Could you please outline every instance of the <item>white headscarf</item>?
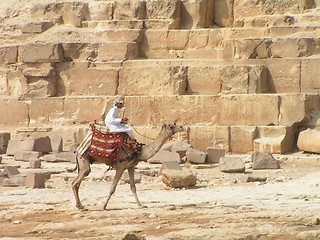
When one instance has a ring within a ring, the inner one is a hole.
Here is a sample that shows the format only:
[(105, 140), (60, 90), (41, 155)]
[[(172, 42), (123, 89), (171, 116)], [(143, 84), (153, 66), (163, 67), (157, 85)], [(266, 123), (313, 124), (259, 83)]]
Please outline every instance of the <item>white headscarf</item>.
[(118, 104), (119, 103), (123, 103), (125, 102), (121, 99), (118, 98), (114, 100), (114, 105)]

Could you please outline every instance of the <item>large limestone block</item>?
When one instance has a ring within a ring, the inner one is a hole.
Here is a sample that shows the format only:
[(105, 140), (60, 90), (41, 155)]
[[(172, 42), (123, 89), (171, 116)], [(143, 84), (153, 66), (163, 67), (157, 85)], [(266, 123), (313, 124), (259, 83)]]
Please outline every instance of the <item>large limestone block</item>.
[(45, 125), (59, 124), (63, 122), (64, 120), (62, 119), (63, 115), (63, 98), (47, 98), (45, 99), (32, 99), (30, 103), (29, 110), (30, 125), (34, 126)]
[(192, 125), (194, 126), (190, 126), (190, 144), (195, 148), (202, 151), (206, 151), (207, 147), (210, 146), (223, 149), (226, 151), (224, 152), (229, 152), (229, 134), (230, 136), (229, 130), (230, 132), (229, 127), (221, 126), (202, 126)]
[[(119, 82), (119, 88), (118, 93), (124, 95), (180, 95), (185, 94), (187, 83), (187, 68), (182, 66), (171, 66), (169, 62), (156, 62), (148, 63), (145, 60), (144, 64), (132, 64), (134, 65), (124, 63), (123, 67), (120, 71)], [(145, 66), (150, 65), (147, 67)]]
[(277, 93), (299, 93), (300, 86), (301, 72), (300, 60), (292, 59), (272, 59), (265, 62), (267, 68), (268, 68), (270, 76), (269, 81), (270, 79), (270, 91)]
[(294, 13), (301, 13), (306, 9), (312, 7), (312, 1), (304, 0), (289, 0), (277, 1), (271, 0), (261, 1), (250, 0), (246, 1), (234, 1), (233, 10), (235, 19), (245, 18), (247, 17), (263, 15), (279, 14), (283, 14), (287, 12)]
[(20, 58), (21, 61), (26, 63), (33, 62), (62, 62), (64, 58), (63, 54), (63, 50), (61, 44), (49, 43), (28, 43), (23, 45), (22, 45), (19, 50)]
[[(150, 54), (155, 50), (166, 50), (167, 48), (166, 44), (164, 44), (164, 40), (166, 40), (168, 35), (168, 30), (162, 30), (164, 29), (158, 30), (151, 30), (149, 29), (144, 32), (144, 36), (141, 43), (140, 48), (141, 53), (142, 51), (142, 55), (144, 55), (148, 58), (150, 58)], [(162, 39), (162, 41), (159, 41), (159, 39)]]
[(205, 48), (208, 44), (210, 29), (193, 29), (195, 30), (191, 30), (189, 34), (189, 40), (187, 46), (189, 48), (196, 49), (200, 49)]
[(18, 47), (16, 46), (1, 46), (0, 49), (0, 63), (1, 67), (3, 65), (12, 64), (17, 62), (18, 52)]
[(247, 153), (253, 150), (254, 147), (253, 142), (256, 137), (257, 133), (257, 128), (254, 126), (231, 126), (230, 129), (230, 151), (236, 153)]
[(245, 165), (243, 161), (240, 157), (221, 157), (219, 161), (219, 167), (220, 171), (228, 173), (244, 173), (245, 171)]
[(267, 127), (258, 127), (259, 137), (260, 138), (255, 139), (254, 142), (254, 151), (265, 153), (276, 153), (281, 154), (287, 152), (291, 150), (294, 144), (295, 134), (294, 128), (292, 127), (273, 126), (269, 126)]
[(53, 23), (50, 21), (46, 20), (42, 20), (40, 21), (35, 21), (26, 23), (21, 29), (22, 33), (41, 33), (47, 30), (53, 26)]
[(308, 130), (301, 131), (299, 134), (297, 143), (297, 147), (302, 151), (317, 153), (320, 153), (320, 148), (319, 144), (320, 136), (320, 131), (317, 129), (306, 129)]
[(304, 93), (319, 93), (320, 85), (318, 68), (320, 64), (320, 58), (315, 58), (317, 59), (303, 59), (301, 62), (301, 92)]
[(180, 18), (181, 14), (181, 1), (177, 0), (153, 0), (151, 1), (146, 1), (146, 15), (148, 19), (175, 19)]
[(22, 99), (41, 98), (52, 97), (56, 95), (56, 78), (45, 78), (31, 77), (27, 77), (29, 84), (28, 82), (27, 90), (24, 95)]
[(315, 42), (313, 39), (309, 38), (281, 38), (275, 40), (271, 47), (271, 51), (272, 57), (277, 58), (291, 58), (304, 57), (309, 56), (313, 54), (315, 50)]
[(220, 73), (220, 67), (218, 66), (189, 66), (188, 69), (188, 93), (191, 94), (219, 94), (221, 90), (221, 81), (219, 73)]
[(90, 15), (90, 19), (93, 21), (107, 20), (111, 20), (113, 16), (113, 11), (115, 4), (115, 2), (113, 1), (102, 1), (104, 2), (98, 1), (92, 1), (88, 3), (88, 6)]
[(135, 42), (139, 43), (142, 41), (143, 35), (142, 35), (140, 30), (136, 29), (107, 29), (100, 32), (99, 31), (99, 36), (107, 41), (118, 41), (131, 42)]
[(160, 125), (164, 123), (175, 122), (183, 122), (184, 125), (193, 125), (196, 118), (196, 120), (199, 125), (204, 125), (212, 122), (216, 114), (218, 106), (217, 103), (218, 96), (214, 96), (210, 95), (206, 96), (164, 96), (139, 96), (126, 98), (126, 107), (125, 112), (127, 116), (131, 116), (130, 122), (134, 125)]
[(62, 11), (62, 17), (64, 24), (71, 25), (77, 27), (81, 27), (82, 25), (82, 21), (86, 19), (85, 18), (89, 11), (88, 9), (88, 5), (87, 3), (75, 2), (66, 2), (63, 4)]
[(233, 23), (234, 13), (233, 7), (234, 3), (234, 0), (218, 0), (214, 1), (214, 23), (221, 27), (231, 27)]
[(27, 65), (22, 70), (25, 77), (44, 77), (42, 78), (51, 77), (55, 77), (56, 75), (56, 71), (52, 63), (33, 63), (29, 64), (25, 64)]
[(264, 125), (278, 125), (278, 117), (279, 96), (271, 94), (257, 95), (241, 95), (224, 95), (219, 98), (218, 105), (217, 114), (215, 122), (220, 125), (225, 125), (229, 126), (234, 125), (247, 125), (251, 126)]
[(307, 111), (308, 107), (308, 96), (299, 94), (285, 94), (280, 96), (281, 100), (280, 113), (280, 124), (284, 126), (293, 126), (298, 124), (306, 119), (308, 115)]
[(181, 11), (182, 25), (181, 27), (186, 29), (197, 28), (202, 28), (209, 27), (211, 26), (213, 22), (214, 10), (214, 1), (212, 0), (189, 0), (181, 2), (183, 6)]
[(71, 124), (74, 123), (83, 124), (97, 119), (101, 119), (101, 115), (102, 107), (104, 103), (105, 100), (101, 98), (66, 98), (64, 102), (64, 119), (65, 123)]
[(69, 62), (74, 61), (87, 61), (96, 59), (98, 50), (101, 44), (97, 43), (87, 43), (75, 41), (72, 42), (66, 42), (62, 43), (64, 55), (66, 60)]
[(133, 0), (135, 1), (129, 0), (122, 0), (118, 1), (115, 1), (113, 12), (113, 19), (120, 20), (128, 20), (141, 19), (145, 19), (146, 17), (146, 2), (141, 0)]
[(169, 29), (168, 34), (166, 41), (167, 49), (170, 50), (182, 50), (186, 49), (189, 38), (189, 35), (190, 31), (188, 30), (170, 30)]
[(27, 125), (29, 121), (28, 108), (28, 104), (24, 102), (10, 99), (0, 99), (0, 125), (10, 125), (10, 127), (16, 126), (20, 125), (25, 126)]
[(118, 70), (114, 68), (109, 67), (107, 63), (105, 67), (101, 66), (99, 67), (92, 65), (88, 62), (72, 62), (63, 64), (58, 68), (59, 76), (60, 76), (58, 88), (58, 95), (71, 95), (69, 96), (78, 95), (115, 95), (118, 83)]
[(233, 65), (221, 67), (219, 73), (221, 85), (221, 90), (223, 94), (229, 93), (233, 94), (252, 93), (264, 93), (268, 91), (267, 74), (267, 70), (264, 66), (260, 65), (248, 65), (244, 66), (238, 65), (239, 66)]
[(97, 60), (101, 61), (120, 60), (134, 59), (138, 57), (139, 51), (139, 47), (137, 43), (135, 42), (130, 42), (114, 41), (112, 42), (108, 42), (101, 44), (98, 51)]

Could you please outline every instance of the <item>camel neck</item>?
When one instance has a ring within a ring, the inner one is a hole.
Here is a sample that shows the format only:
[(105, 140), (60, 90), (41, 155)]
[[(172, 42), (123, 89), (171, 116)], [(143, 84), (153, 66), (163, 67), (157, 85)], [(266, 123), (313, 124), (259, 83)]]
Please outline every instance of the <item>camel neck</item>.
[(147, 145), (143, 146), (139, 159), (141, 160), (139, 161), (145, 161), (155, 155), (160, 149), (164, 144), (171, 136), (166, 130), (167, 129), (163, 128), (162, 129), (159, 134), (153, 142)]

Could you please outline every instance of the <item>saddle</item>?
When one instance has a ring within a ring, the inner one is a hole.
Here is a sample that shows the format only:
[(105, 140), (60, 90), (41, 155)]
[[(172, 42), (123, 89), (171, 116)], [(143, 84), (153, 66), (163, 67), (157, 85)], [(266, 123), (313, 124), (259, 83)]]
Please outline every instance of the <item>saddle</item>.
[[(132, 160), (135, 156), (141, 152), (142, 144), (138, 143), (135, 139), (130, 138), (127, 133), (123, 132), (117, 133), (109, 132), (109, 130), (102, 126), (92, 123), (90, 123), (90, 127), (89, 131), (84, 140), (87, 141), (87, 144), (80, 144), (79, 149), (81, 145), (84, 146), (87, 146), (85, 151), (83, 151), (83, 147), (81, 149), (81, 153), (79, 150), (80, 156), (88, 149), (88, 156), (97, 156), (111, 159), (111, 162), (114, 163), (120, 159), (120, 152), (121, 146), (125, 150), (127, 154), (126, 158), (121, 160)], [(90, 144), (88, 144), (88, 140), (90, 140)]]

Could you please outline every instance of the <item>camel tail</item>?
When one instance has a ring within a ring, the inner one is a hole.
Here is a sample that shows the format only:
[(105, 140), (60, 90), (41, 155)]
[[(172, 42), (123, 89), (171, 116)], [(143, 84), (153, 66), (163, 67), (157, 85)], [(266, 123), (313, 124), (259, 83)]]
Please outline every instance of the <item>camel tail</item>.
[(77, 168), (79, 173), (79, 171), (78, 164), (79, 166), (78, 159), (78, 154), (76, 151), (76, 166), (73, 168), (72, 169), (68, 168), (65, 170), (70, 173), (75, 171)]

